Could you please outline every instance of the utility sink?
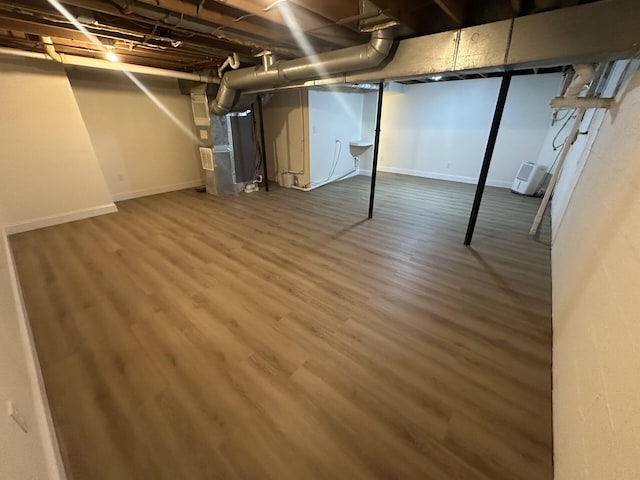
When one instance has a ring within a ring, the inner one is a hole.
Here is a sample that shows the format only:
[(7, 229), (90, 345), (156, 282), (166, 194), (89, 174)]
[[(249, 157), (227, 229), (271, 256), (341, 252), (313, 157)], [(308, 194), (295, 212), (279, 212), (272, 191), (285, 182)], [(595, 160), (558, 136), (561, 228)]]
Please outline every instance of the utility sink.
[(368, 149), (372, 147), (373, 142), (369, 140), (354, 140), (349, 143), (350, 151), (351, 156), (355, 157), (359, 157), (365, 153)]

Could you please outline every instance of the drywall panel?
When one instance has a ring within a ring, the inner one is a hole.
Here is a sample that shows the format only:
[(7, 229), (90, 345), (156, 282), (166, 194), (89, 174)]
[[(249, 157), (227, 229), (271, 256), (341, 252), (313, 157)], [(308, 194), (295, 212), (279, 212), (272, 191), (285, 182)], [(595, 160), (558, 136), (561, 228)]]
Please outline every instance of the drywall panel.
[(309, 120), (310, 180), (312, 185), (318, 185), (332, 180), (341, 178), (356, 171), (356, 166), (354, 158), (351, 154), (349, 145), (351, 141), (361, 140), (362, 136), (363, 106), (363, 94), (359, 92), (328, 91), (310, 90), (308, 94), (309, 102)]
[(67, 73), (107, 183), (114, 200), (119, 200), (185, 188), (202, 184), (200, 163), (194, 129), (189, 96), (181, 95), (178, 88), (177, 80), (151, 77), (138, 77), (120, 72), (107, 72), (82, 69), (68, 69)]
[(553, 387), (555, 480), (636, 480), (640, 471), (638, 448), (640, 441), (640, 335), (638, 281), (640, 266), (640, 92), (640, 74), (636, 74), (604, 119), (567, 207), (552, 248), (553, 296)]
[(299, 185), (307, 185), (310, 181), (308, 140), (309, 136), (308, 121), (308, 98), (307, 91), (303, 89), (287, 90), (274, 94), (264, 106), (265, 151), (270, 180), (281, 182), (281, 174), (285, 172), (291, 172), (296, 175)]
[(0, 58), (0, 110), (2, 157), (0, 161), (0, 204), (4, 205), (4, 225), (20, 223), (27, 229), (29, 221), (38, 220), (37, 226), (56, 223), (56, 218), (72, 215), (77, 211), (89, 216), (95, 208), (101, 213), (112, 203), (104, 178), (65, 72), (60, 65), (42, 60)]
[[(379, 170), (473, 183), (477, 181), (495, 108), (500, 82), (500, 78), (491, 78), (410, 85), (405, 86), (404, 93), (385, 95), (383, 105)], [(488, 181), (489, 185), (507, 187), (511, 185), (521, 163), (527, 161), (536, 162), (551, 121), (552, 112), (548, 102), (556, 95), (561, 77), (558, 73), (545, 75), (519, 76), (513, 78), (498, 137)]]

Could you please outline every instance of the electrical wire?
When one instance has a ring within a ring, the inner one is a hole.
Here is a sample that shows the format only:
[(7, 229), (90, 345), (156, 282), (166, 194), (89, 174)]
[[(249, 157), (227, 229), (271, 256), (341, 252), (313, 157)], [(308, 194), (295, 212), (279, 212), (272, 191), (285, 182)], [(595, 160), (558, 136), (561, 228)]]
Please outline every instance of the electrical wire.
[(561, 146), (561, 148), (559, 151), (550, 167), (549, 166), (548, 172), (552, 172), (562, 152), (562, 146), (563, 148), (565, 144), (568, 138), (569, 137), (567, 137)]
[(552, 141), (552, 146), (554, 150), (554, 151), (561, 147), (564, 143), (559, 146), (556, 145), (556, 141), (571, 119), (574, 118), (574, 113), (578, 110), (575, 108), (570, 111), (572, 112), (567, 116), (567, 117), (564, 123), (558, 131), (554, 137)]
[[(558, 122), (565, 120), (570, 113), (571, 109), (567, 108), (558, 108), (554, 113), (553, 119), (552, 122), (552, 126), (556, 124)], [(558, 113), (562, 111), (566, 111), (565, 115), (561, 118), (558, 118)]]
[[(327, 179), (327, 180), (331, 179), (335, 172), (339, 159), (341, 152), (342, 146), (342, 142), (338, 139), (337, 138), (335, 143), (334, 150), (334, 157), (328, 178)], [(337, 153), (336, 155), (336, 151), (337, 149)]]

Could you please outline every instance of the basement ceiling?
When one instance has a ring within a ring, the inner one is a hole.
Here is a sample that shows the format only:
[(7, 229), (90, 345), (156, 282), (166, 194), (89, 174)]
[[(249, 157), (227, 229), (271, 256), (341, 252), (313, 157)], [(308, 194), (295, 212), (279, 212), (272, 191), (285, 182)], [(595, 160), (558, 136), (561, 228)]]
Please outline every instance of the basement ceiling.
[[(375, 0), (375, 4), (365, 0), (52, 0), (24, 0), (9, 2), (0, 0), (0, 46), (39, 52), (43, 51), (41, 36), (51, 36), (57, 52), (95, 58), (105, 58), (105, 48), (115, 52), (123, 62), (189, 72), (212, 73), (231, 53), (237, 53), (243, 66), (259, 63), (257, 55), (267, 49), (281, 58), (293, 58), (365, 43), (369, 38), (367, 32), (379, 25), (397, 24), (397, 38), (408, 38), (589, 3), (597, 0)], [(81, 24), (94, 40), (78, 30), (74, 22)], [(65, 8), (71, 17), (66, 17), (60, 10)]]

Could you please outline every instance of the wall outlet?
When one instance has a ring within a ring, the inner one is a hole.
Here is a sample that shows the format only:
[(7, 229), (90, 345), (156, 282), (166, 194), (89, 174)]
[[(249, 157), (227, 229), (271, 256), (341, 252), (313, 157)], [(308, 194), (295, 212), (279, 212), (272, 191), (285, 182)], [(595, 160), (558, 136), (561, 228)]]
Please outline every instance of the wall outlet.
[(28, 433), (27, 421), (26, 419), (15, 406), (11, 400), (7, 402), (9, 416), (14, 420), (19, 427), (24, 433)]

